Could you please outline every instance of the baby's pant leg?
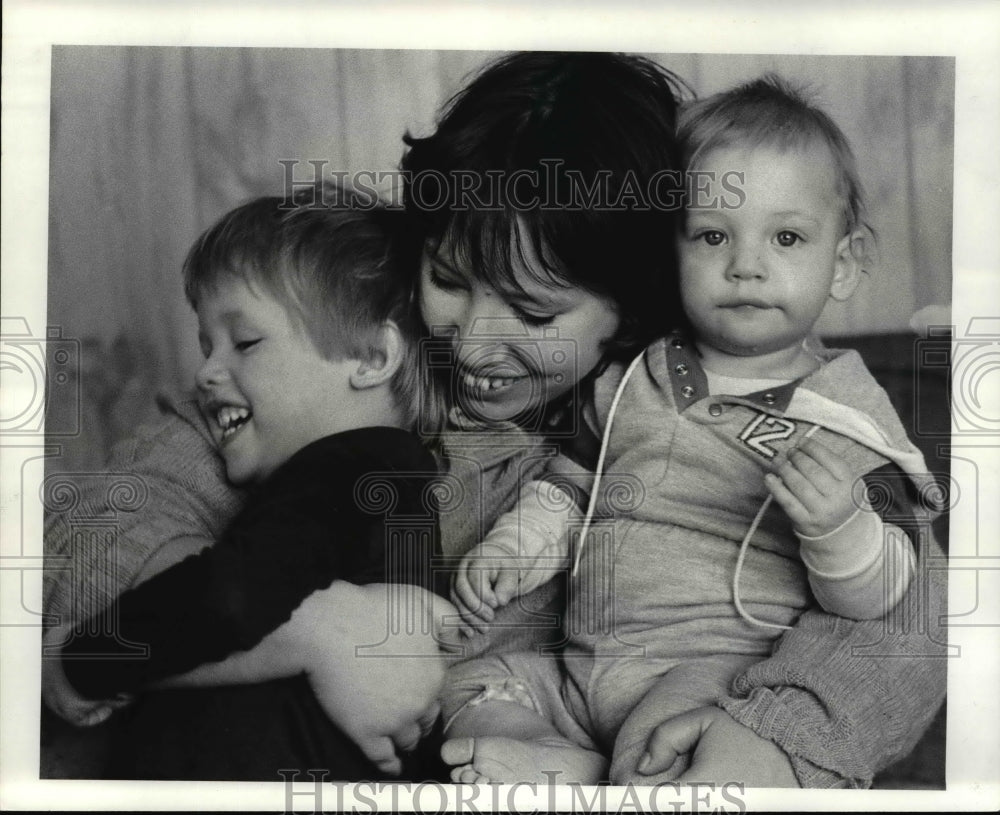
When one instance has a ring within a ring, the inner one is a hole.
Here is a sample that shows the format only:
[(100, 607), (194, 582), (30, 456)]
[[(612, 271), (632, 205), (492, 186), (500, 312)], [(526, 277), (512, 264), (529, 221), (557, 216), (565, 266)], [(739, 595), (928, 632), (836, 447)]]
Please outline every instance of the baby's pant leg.
[(573, 707), (566, 698), (567, 680), (562, 659), (555, 655), (547, 656), (532, 651), (484, 656), (458, 663), (448, 669), (441, 695), (442, 719), (445, 725), (445, 738), (449, 738), (448, 727), (464, 710), (496, 701), (518, 704), (533, 711), (551, 724), (561, 735), (585, 749), (594, 749), (594, 743), (587, 730), (574, 714)]
[(656, 680), (624, 721), (615, 740), (610, 777), (612, 784), (623, 784), (633, 778), (639, 761), (645, 751), (650, 735), (659, 724), (685, 712), (713, 704), (726, 695), (734, 678), (760, 658), (738, 655), (719, 656), (687, 660), (677, 664)]

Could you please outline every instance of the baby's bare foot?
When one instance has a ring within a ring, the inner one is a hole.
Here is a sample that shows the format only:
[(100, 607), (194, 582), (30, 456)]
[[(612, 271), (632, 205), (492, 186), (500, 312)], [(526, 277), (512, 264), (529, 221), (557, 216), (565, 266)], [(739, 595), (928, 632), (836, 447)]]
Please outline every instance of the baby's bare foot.
[(450, 774), (451, 780), (457, 783), (509, 783), (526, 782), (564, 784), (570, 783), (597, 784), (605, 777), (608, 762), (599, 753), (582, 748), (568, 740), (555, 736), (546, 736), (531, 740), (521, 740), (499, 737), (456, 738), (444, 742), (441, 752), (442, 759), (453, 768)]

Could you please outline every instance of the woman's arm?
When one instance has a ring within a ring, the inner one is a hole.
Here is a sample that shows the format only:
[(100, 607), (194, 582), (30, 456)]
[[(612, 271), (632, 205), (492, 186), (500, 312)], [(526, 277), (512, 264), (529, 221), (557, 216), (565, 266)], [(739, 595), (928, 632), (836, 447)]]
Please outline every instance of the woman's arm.
[(98, 614), (131, 585), (161, 549), (182, 541), (196, 550), (212, 544), (243, 505), (244, 493), (227, 483), (223, 466), (193, 402), (160, 405), (164, 411), (160, 424), (141, 428), (135, 437), (117, 445), (106, 469), (100, 473), (48, 473), (44, 487), (45, 525), (44, 609), (54, 625), (69, 624)]
[[(76, 724), (89, 723), (95, 705), (76, 694), (62, 671), (62, 647), (74, 641), (76, 625), (90, 617), (98, 631), (114, 633), (116, 621), (108, 610), (115, 598), (129, 587), (191, 553), (209, 546), (242, 505), (243, 495), (227, 483), (221, 462), (193, 404), (161, 405), (165, 412), (159, 425), (142, 427), (134, 437), (117, 446), (106, 470), (101, 473), (49, 473), (45, 483), (45, 541), (44, 608), (53, 627), (48, 630), (43, 641), (43, 699), (56, 712)], [(132, 648), (128, 656), (141, 657), (141, 649)]]
[(868, 786), (876, 773), (909, 754), (943, 702), (946, 688), (946, 559), (928, 527), (921, 530), (917, 570), (910, 588), (899, 604), (882, 620), (848, 621), (816, 610), (805, 613), (794, 628), (783, 636), (771, 658), (753, 666), (735, 680), (732, 695), (720, 705), (737, 721), (781, 747), (789, 757), (802, 786)]

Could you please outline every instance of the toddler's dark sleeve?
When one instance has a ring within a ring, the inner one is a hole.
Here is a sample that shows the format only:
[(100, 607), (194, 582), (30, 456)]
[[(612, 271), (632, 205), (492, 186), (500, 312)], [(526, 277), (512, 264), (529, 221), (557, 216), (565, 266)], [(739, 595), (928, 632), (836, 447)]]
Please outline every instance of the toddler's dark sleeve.
[[(215, 545), (161, 573), (120, 596), (110, 608), (111, 632), (101, 631), (91, 620), (78, 627), (62, 654), (66, 676), (79, 693), (90, 698), (104, 698), (223, 659), (236, 652), (249, 650), (285, 622), (309, 595), (341, 579), (360, 584), (375, 582), (415, 583), (431, 589), (433, 555), (439, 550), (437, 515), (425, 503), (430, 467), (423, 467), (423, 450), (393, 452), (398, 459), (409, 453), (417, 462), (403, 458), (407, 470), (397, 474), (382, 466), (392, 478), (397, 495), (392, 518), (376, 504), (368, 506), (358, 495), (373, 466), (357, 449), (364, 443), (410, 442), (408, 436), (392, 436), (385, 440), (372, 431), (347, 437), (354, 446), (346, 449), (344, 438), (330, 437), (307, 447), (276, 472), (251, 499)], [(136, 646), (145, 646), (145, 655), (136, 659)]]

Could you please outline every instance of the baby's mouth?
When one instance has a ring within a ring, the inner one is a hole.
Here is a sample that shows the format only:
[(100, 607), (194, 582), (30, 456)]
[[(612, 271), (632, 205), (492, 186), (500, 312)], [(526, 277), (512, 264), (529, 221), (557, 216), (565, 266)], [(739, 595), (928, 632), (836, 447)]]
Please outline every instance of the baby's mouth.
[(225, 405), (215, 410), (215, 420), (218, 426), (222, 431), (221, 441), (225, 442), (242, 428), (252, 418), (252, 413), (248, 408), (239, 406)]

